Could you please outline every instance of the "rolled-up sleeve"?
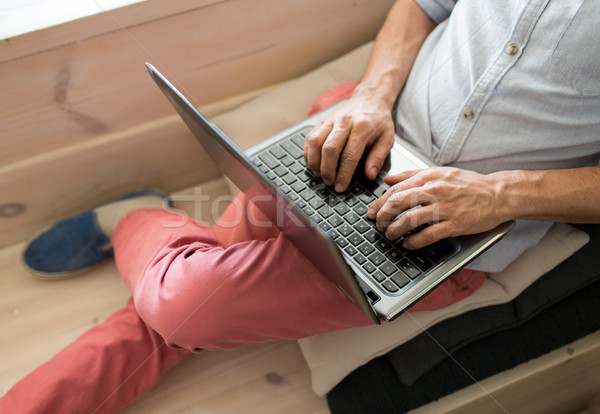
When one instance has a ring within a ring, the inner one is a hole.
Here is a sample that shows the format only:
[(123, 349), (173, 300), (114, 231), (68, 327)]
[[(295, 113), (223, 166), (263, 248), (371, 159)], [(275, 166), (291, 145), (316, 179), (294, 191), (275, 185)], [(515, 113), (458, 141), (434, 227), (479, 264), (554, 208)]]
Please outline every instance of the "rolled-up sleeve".
[(434, 22), (438, 24), (447, 19), (450, 15), (455, 5), (458, 0), (415, 0), (416, 2)]

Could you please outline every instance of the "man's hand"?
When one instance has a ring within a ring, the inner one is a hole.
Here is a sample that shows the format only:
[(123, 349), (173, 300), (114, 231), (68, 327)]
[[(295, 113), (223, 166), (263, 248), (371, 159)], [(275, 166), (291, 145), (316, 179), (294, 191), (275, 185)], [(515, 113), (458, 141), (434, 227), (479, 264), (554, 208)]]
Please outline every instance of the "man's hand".
[(502, 182), (498, 180), (495, 175), (484, 175), (471, 171), (448, 167), (434, 167), (423, 170), (409, 171), (393, 176), (386, 177), (386, 182), (392, 186), (385, 194), (373, 203), (367, 214), (369, 218), (376, 219), (378, 228), (386, 233), (389, 239), (395, 240), (410, 230), (429, 222), (435, 223), (406, 239), (406, 248), (417, 249), (447, 237), (476, 233), (492, 229), (507, 219), (499, 214), (503, 211)]
[(365, 166), (365, 173), (370, 180), (376, 177), (394, 143), (394, 126), (390, 108), (379, 102), (373, 97), (358, 97), (354, 96), (318, 125), (307, 135), (304, 150), (304, 155), (308, 168), (317, 176), (321, 176), (326, 185), (335, 185), (335, 191), (344, 192), (348, 186), (365, 149), (369, 150)]

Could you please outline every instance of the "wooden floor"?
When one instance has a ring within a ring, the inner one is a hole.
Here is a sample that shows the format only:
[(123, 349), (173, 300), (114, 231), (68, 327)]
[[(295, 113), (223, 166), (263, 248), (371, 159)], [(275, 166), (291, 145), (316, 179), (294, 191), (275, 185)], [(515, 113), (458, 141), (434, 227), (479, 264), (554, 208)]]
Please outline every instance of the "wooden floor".
[[(170, 371), (154, 389), (123, 412), (128, 414), (139, 413), (204, 413), (208, 414), (251, 413), (282, 413), (323, 414), (329, 412), (325, 398), (318, 397), (311, 389), (309, 372), (296, 341), (286, 341), (269, 344), (251, 345), (228, 352), (208, 352), (187, 357), (182, 363)], [(19, 257), (25, 243), (18, 243), (0, 250), (0, 290), (2, 297), (0, 304), (0, 356), (0, 395), (4, 394), (16, 381), (47, 360), (89, 328), (102, 321), (128, 301), (129, 293), (118, 275), (114, 262), (110, 261), (77, 278), (51, 282), (33, 278), (22, 268)], [(228, 189), (222, 179), (207, 184), (213, 194), (227, 193)], [(192, 212), (192, 202), (180, 201), (178, 207)], [(193, 189), (178, 194), (193, 194)]]

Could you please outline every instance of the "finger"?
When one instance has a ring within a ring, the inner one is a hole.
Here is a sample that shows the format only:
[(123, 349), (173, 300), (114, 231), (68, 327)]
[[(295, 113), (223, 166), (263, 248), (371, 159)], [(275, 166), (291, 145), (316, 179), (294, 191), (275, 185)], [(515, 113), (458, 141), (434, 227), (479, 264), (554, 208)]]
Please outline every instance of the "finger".
[(396, 192), (391, 195), (376, 214), (377, 228), (382, 231), (385, 231), (396, 219), (399, 215), (417, 206), (430, 204), (430, 197), (425, 196), (420, 187), (407, 190)]
[(357, 166), (364, 151), (366, 146), (366, 140), (355, 131), (357, 130), (352, 130), (341, 156), (336, 178), (335, 190), (340, 193), (346, 190), (351, 181)]
[(439, 220), (439, 215), (435, 211), (435, 207), (431, 205), (417, 207), (406, 211), (396, 218), (394, 222), (390, 224), (385, 233), (386, 237), (391, 240), (395, 240), (401, 237), (411, 230), (412, 230), (424, 224)]
[(351, 133), (351, 124), (342, 124), (335, 126), (323, 144), (321, 151), (321, 157), (320, 172), (324, 182), (327, 185), (333, 185), (336, 178), (336, 172), (340, 155), (344, 149)]
[(420, 170), (416, 170), (412, 171), (406, 171), (393, 176), (389, 176), (384, 179), (387, 183), (393, 185), (384, 194), (372, 203), (367, 213), (367, 218), (374, 220), (382, 207), (384, 205), (388, 202), (388, 199), (396, 193), (412, 188), (421, 186), (422, 182), (415, 177)]
[(442, 221), (425, 228), (419, 232), (407, 238), (404, 242), (404, 247), (410, 250), (416, 250), (448, 237), (451, 237), (456, 235), (450, 221)]
[(397, 174), (391, 175), (385, 177), (384, 180), (388, 185), (394, 185), (406, 180), (410, 178), (423, 171), (424, 170), (408, 170)]
[(306, 137), (304, 149), (304, 156), (307, 167), (315, 176), (320, 176), (321, 152), (321, 147), (329, 135), (333, 128), (333, 124), (329, 122), (323, 123), (314, 128)]
[(374, 180), (381, 169), (394, 143), (394, 135), (392, 131), (387, 131), (375, 141), (369, 152), (365, 165), (365, 173), (369, 179)]

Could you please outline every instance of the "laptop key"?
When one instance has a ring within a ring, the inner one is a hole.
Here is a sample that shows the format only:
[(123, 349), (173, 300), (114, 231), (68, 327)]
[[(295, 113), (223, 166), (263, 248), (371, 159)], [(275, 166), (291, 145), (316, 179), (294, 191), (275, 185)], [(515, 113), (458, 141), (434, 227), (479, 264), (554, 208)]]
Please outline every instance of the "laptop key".
[(371, 244), (367, 243), (363, 243), (359, 246), (358, 250), (367, 257), (369, 255), (375, 250)]
[(319, 214), (324, 218), (326, 219), (331, 216), (334, 212), (333, 211), (329, 206), (325, 205), (324, 205), (318, 209)]
[(447, 239), (443, 239), (433, 244), (436, 248), (446, 256), (450, 256), (451, 255), (455, 252), (455, 248), (453, 244)]
[(423, 253), (433, 264), (437, 264), (441, 262), (443, 260), (444, 256), (441, 252), (431, 245), (427, 246), (425, 246), (425, 247), (418, 250)]
[(287, 155), (281, 159), (280, 162), (284, 165), (289, 168), (291, 165), (295, 164), (295, 162), (293, 158)]
[(389, 260), (395, 263), (396, 262), (403, 258), (403, 255), (395, 248), (391, 249), (393, 250), (388, 251), (385, 255)]
[(380, 265), (379, 268), (382, 272), (388, 276), (389, 276), (397, 272), (398, 270), (391, 262), (387, 261)]
[(350, 212), (344, 216), (345, 220), (349, 222), (351, 224), (353, 224), (359, 220), (360, 220), (360, 218), (356, 213), (352, 212)]
[(353, 256), (357, 253), (357, 251), (355, 247), (351, 245), (348, 245), (344, 250), (348, 255)]
[(297, 181), (290, 185), (290, 188), (297, 193), (299, 193), (305, 189), (306, 188), (302, 182), (301, 181)]
[(272, 170), (280, 177), (282, 177), (288, 173), (287, 169), (284, 166), (280, 165), (274, 169)]
[(269, 168), (273, 169), (279, 165), (279, 163), (270, 153), (266, 152), (259, 155), (259, 159), (266, 164)]
[(379, 251), (384, 252), (388, 251), (392, 246), (391, 245), (385, 238), (380, 238), (376, 243), (375, 241), (375, 246)]
[(353, 195), (357, 196), (361, 194), (365, 191), (359, 184), (355, 183), (353, 184), (351, 184), (349, 190)]
[(359, 200), (366, 204), (371, 204), (376, 199), (375, 196), (372, 195), (367, 193), (365, 193), (358, 196)]
[(355, 246), (357, 246), (361, 244), (364, 240), (359, 234), (355, 233), (354, 233), (347, 237), (347, 238), (350, 243)]
[(359, 202), (358, 198), (353, 195), (349, 195), (345, 197), (344, 202), (350, 207), (352, 207)]
[(357, 214), (361, 216), (365, 216), (368, 210), (368, 208), (366, 205), (362, 204), (359, 203), (353, 207), (353, 209)]
[(339, 226), (339, 225), (343, 223), (343, 219), (336, 215), (332, 215), (328, 220), (328, 221), (334, 228)]
[(337, 229), (342, 235), (346, 237), (353, 233), (353, 230), (351, 226), (346, 223), (344, 223)]
[(369, 256), (369, 260), (375, 264), (377, 266), (378, 266), (386, 260), (386, 259), (381, 253), (377, 252)]
[(414, 279), (419, 275), (421, 274), (421, 271), (413, 264), (408, 260), (406, 259), (402, 259), (398, 264), (399, 268), (407, 275), (412, 279)]
[(372, 228), (372, 226), (368, 223), (363, 220), (360, 220), (360, 221), (354, 224), (353, 227), (355, 230), (362, 234), (363, 233)]
[(297, 174), (298, 179), (299, 179), (304, 182), (306, 182), (314, 178), (310, 172), (305, 169), (303, 169), (305, 170)]
[(331, 226), (326, 221), (322, 221), (319, 225), (323, 230), (329, 232), (327, 231), (331, 230)]
[(347, 213), (351, 209), (344, 203), (338, 203), (334, 208), (334, 209), (338, 214), (342, 216)]
[(364, 234), (364, 237), (372, 243), (374, 243), (378, 240), (381, 239), (381, 235), (377, 230), (373, 229), (370, 230)]
[(305, 168), (301, 166), (301, 165), (297, 163), (294, 163), (288, 167), (293, 174), (297, 175)]
[(304, 136), (300, 134), (294, 134), (290, 139), (299, 149), (303, 150), (305, 142), (305, 136)]
[(336, 243), (342, 248), (345, 248), (349, 244), (347, 240), (341, 237), (335, 239)]
[(303, 157), (303, 150), (299, 149), (298, 146), (297, 146), (290, 141), (286, 141), (281, 144), (281, 145), (294, 159), (298, 159), (302, 157)]
[(320, 199), (315, 197), (316, 198), (311, 199), (308, 204), (314, 209), (317, 210), (326, 204)]
[(362, 255), (362, 254), (358, 253), (357, 254), (353, 256), (353, 258), (357, 263), (362, 265), (367, 259)]
[(386, 290), (392, 293), (396, 292), (399, 290), (395, 283), (394, 283), (389, 279), (380, 284), (386, 289)]
[(367, 261), (366, 262), (362, 264), (362, 268), (370, 274), (376, 270), (376, 267), (371, 263)]
[(291, 174), (288, 174), (284, 176), (283, 181), (287, 184), (289, 185), (297, 181), (296, 177), (295, 176)]
[(409, 283), (410, 283), (410, 279), (405, 275), (402, 273), (397, 273), (391, 277), (391, 279), (399, 288), (403, 288), (405, 286)]
[(381, 271), (377, 270), (372, 275), (375, 280), (380, 283), (384, 280), (386, 279), (386, 277)]
[(281, 147), (277, 146), (270, 149), (269, 152), (271, 154), (276, 158), (279, 159), (283, 158), (286, 154), (286, 153)]
[(407, 253), (407, 257), (423, 271), (425, 271), (433, 267), (433, 263), (426, 258), (424, 254), (417, 250), (417, 251), (414, 250)]
[(334, 229), (330, 229), (329, 232), (330, 236), (335, 240), (339, 238), (340, 236), (340, 234)]
[(328, 194), (324, 199), (324, 200), (329, 206), (333, 207), (340, 203), (340, 200), (333, 194)]
[(313, 191), (307, 188), (302, 191), (298, 194), (306, 201), (310, 201), (313, 197), (314, 199), (315, 195)]

